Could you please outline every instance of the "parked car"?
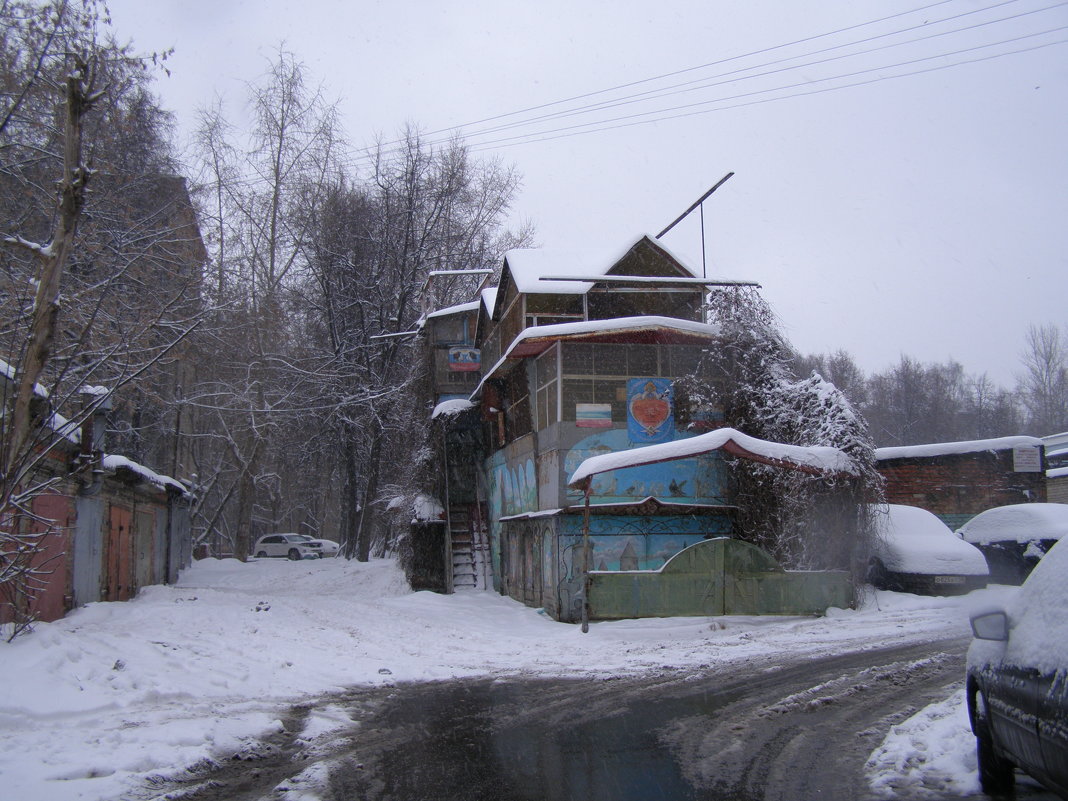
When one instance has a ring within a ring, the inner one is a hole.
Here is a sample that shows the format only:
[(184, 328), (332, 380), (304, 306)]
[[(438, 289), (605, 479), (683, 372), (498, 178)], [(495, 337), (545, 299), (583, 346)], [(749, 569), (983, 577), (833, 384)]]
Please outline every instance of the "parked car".
[(992, 582), (1020, 585), (1053, 544), (1068, 534), (1068, 504), (1056, 503), (1023, 503), (992, 508), (977, 515), (956, 531), (964, 540), (977, 546), (983, 553), (988, 563)]
[(895, 504), (874, 505), (876, 537), (869, 567), (868, 579), (876, 588), (929, 595), (951, 595), (963, 593), (986, 586), (988, 575), (987, 563), (979, 550), (958, 537), (934, 514), (922, 508)]
[(1068, 545), (1056, 544), (1043, 558), (1006, 608), (989, 611), (972, 617), (974, 640), (968, 652), (966, 695), (969, 716), (976, 739), (980, 781), (985, 792), (996, 795), (1010, 792), (1015, 781), (1014, 767), (1020, 768), (1068, 800), (1068, 614)]
[(305, 535), (290, 533), (264, 535), (257, 540), (253, 549), (253, 553), (257, 558), (280, 557), (296, 560), (314, 558), (321, 558), (321, 546), (314, 545), (311, 538)]
[(340, 544), (334, 541), (325, 539), (311, 539), (310, 542), (313, 546), (318, 548), (320, 557), (332, 557), (337, 556), (340, 550)]

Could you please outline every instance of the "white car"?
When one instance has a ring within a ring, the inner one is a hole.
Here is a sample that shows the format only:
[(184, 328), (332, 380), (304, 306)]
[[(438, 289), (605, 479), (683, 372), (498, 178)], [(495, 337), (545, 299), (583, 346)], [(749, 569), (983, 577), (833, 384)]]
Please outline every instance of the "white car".
[(992, 582), (1020, 585), (1045, 553), (1059, 540), (1068, 536), (1068, 504), (1035, 502), (1009, 505), (992, 508), (978, 514), (958, 529), (957, 534), (980, 549), (989, 564)]
[(311, 538), (305, 535), (290, 533), (279, 533), (264, 536), (257, 540), (252, 553), (258, 558), (280, 557), (292, 560), (321, 558), (321, 546), (317, 546)]
[(936, 515), (922, 508), (895, 504), (874, 505), (876, 537), (869, 569), (869, 580), (876, 588), (929, 595), (949, 595), (965, 593), (986, 586), (988, 579), (987, 563), (979, 549), (956, 536)]
[(324, 558), (337, 556), (340, 551), (340, 543), (325, 539), (311, 539), (310, 541), (313, 546), (319, 548), (320, 556)]

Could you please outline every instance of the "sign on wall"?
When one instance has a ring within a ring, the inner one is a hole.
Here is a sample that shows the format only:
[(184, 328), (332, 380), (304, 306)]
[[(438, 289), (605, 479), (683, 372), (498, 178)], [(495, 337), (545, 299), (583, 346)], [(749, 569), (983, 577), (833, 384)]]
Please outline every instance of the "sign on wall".
[(459, 371), (463, 372), (480, 370), (480, 350), (476, 348), (459, 346), (450, 348), (448, 352), (448, 366), (451, 371)]
[(631, 441), (637, 444), (650, 444), (671, 441), (674, 434), (674, 416), (672, 386), (672, 379), (660, 378), (631, 378), (627, 383), (628, 434)]
[(1013, 447), (1013, 465), (1014, 472), (1041, 472), (1041, 453), (1038, 447), (1031, 446)]

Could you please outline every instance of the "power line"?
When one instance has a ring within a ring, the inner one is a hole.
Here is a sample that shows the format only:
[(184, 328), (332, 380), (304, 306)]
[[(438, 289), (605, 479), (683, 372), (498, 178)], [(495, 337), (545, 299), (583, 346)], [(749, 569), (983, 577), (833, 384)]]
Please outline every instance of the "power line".
[(1014, 20), (1066, 5), (1064, 1), (1050, 6), (954, 29), (832, 57), (753, 74), (732, 80), (711, 82), (715, 79), (743, 73), (837, 50), (859, 44), (863, 44), (987, 10), (1011, 3), (1017, 0), (1008, 0), (998, 4), (940, 20), (933, 23), (927, 23), (825, 48), (809, 53), (780, 59), (707, 77), (684, 82), (574, 109), (570, 109), (485, 129), (466, 132), (465, 138), (484, 135), (523, 126), (530, 123), (564, 118), (675, 95), (732, 83), (738, 80), (747, 80), (873, 53)]
[[(752, 71), (879, 40), (999, 8), (1018, 0), (1005, 0), (992, 5), (928, 22), (731, 71), (551, 113), (471, 132), (464, 139), (471, 153), (540, 142), (670, 120), (876, 83), (881, 81), (921, 74), (1033, 51), (1065, 42), (1060, 40), (1040, 45), (888, 76), (808, 91), (793, 91), (819, 83), (851, 79), (870, 73), (897, 69), (1055, 33), (1068, 27), (1062, 26), (984, 44), (780, 86), (721, 96), (696, 102), (543, 130), (536, 130), (479, 142), (470, 140), (502, 132), (639, 103), (735, 84), (741, 87), (744, 82), (843, 60), (1013, 21), (1068, 5), (1063, 2), (953, 29), (822, 59), (811, 60), (758, 73)], [(502, 119), (680, 75), (848, 32), (947, 4), (954, 0), (942, 0), (937, 3), (744, 54), (537, 106), (484, 118), (475, 123)], [(375, 151), (352, 152), (337, 159), (337, 165), (356, 169), (379, 158), (387, 158), (403, 149), (386, 149), (390, 143), (379, 144)], [(788, 92), (782, 95), (696, 111), (687, 110), (778, 92)], [(235, 182), (240, 185), (261, 184), (265, 178), (249, 177)], [(452, 140), (446, 139), (420, 140), (432, 147)], [(717, 80), (737, 73), (751, 73), (727, 80)], [(449, 128), (429, 133), (427, 137), (457, 129)]]
[[(773, 74), (814, 66), (832, 61), (864, 55), (893, 47), (903, 46), (951, 34), (964, 32), (994, 24), (1002, 24), (1028, 16), (1068, 5), (1068, 3), (1060, 2), (1043, 8), (1025, 12), (970, 26), (917, 38), (903, 42), (886, 45), (828, 59), (812, 61), (777, 70), (772, 70), (762, 73), (744, 76), (733, 80), (707, 84), (689, 91), (736, 83), (760, 77), (766, 77)], [(535, 131), (515, 136), (495, 139), (484, 142), (470, 141), (477, 137), (489, 135), (490, 133), (517, 128), (521, 128), (542, 118), (537, 118), (527, 121), (519, 121), (494, 129), (471, 132), (464, 137), (470, 148), (482, 151), (489, 149), (487, 145), (510, 143), (504, 146), (511, 146), (518, 140), (529, 138), (533, 141), (548, 141), (546, 135), (568, 130), (575, 130), (583, 127), (596, 126), (598, 130), (611, 130), (609, 123), (632, 118), (630, 117), (615, 117), (563, 128)], [(908, 28), (863, 40), (792, 57), (784, 60), (788, 61), (803, 58), (854, 44), (858, 44), (880, 38), (887, 35), (895, 35), (915, 28)], [(366, 163), (371, 159), (380, 155), (389, 156), (393, 151), (388, 151), (369, 154), (365, 153), (355, 157), (349, 164), (354, 167)], [(544, 120), (561, 119), (570, 116), (578, 116), (583, 113), (588, 113), (581, 109), (557, 112), (553, 115), (544, 115)], [(945, 58), (967, 52), (976, 48), (965, 48), (940, 53), (926, 58), (930, 59)], [(924, 59), (916, 59), (887, 64), (873, 69), (891, 69), (915, 63)], [(630, 104), (619, 98), (619, 102), (606, 101), (598, 107), (590, 109), (594, 111)], [(862, 74), (866, 71), (860, 70), (816, 80), (821, 81), (847, 78)], [(677, 106), (650, 112), (643, 112), (644, 115), (659, 114), (686, 108), (688, 106)], [(979, 46), (982, 47), (991, 47), (1016, 41), (1018, 37), (1005, 39)], [(746, 96), (746, 94), (739, 94), (702, 102), (706, 103), (721, 102)], [(772, 90), (762, 91), (779, 91), (797, 86), (805, 85), (817, 81), (806, 81), (799, 84), (794, 84)], [(437, 140), (432, 139), (428, 142), (423, 139), (423, 143), (432, 146), (444, 143), (448, 140), (441, 139)], [(974, 12), (956, 15), (939, 20), (934, 24), (966, 16)], [(1042, 35), (1062, 30), (1058, 27), (1038, 32), (1030, 36)], [(985, 11), (1007, 4), (1003, 2), (979, 10)], [(669, 96), (677, 93), (670, 93), (663, 90), (653, 90), (663, 93), (659, 96)], [(748, 68), (748, 70), (759, 69), (763, 64)], [(778, 49), (778, 47), (766, 48), (766, 51)], [(772, 64), (781, 62), (769, 62)]]
[[(427, 137), (443, 133), (452, 132), (476, 125), (547, 108), (632, 87), (763, 54), (847, 32), (934, 8), (955, 1), (953, 0), (940, 0), (937, 2), (895, 14), (769, 47), (695, 66), (685, 68), (599, 90), (576, 95), (566, 98), (488, 117), (457, 125), (428, 132)], [(382, 143), (386, 146), (402, 143), (403, 139)], [(1006, 2), (1014, 2), (1017, 0), (1006, 0)]]
[[(940, 65), (891, 76), (883, 76), (842, 85), (799, 92), (782, 96), (749, 101), (722, 107), (671, 115), (648, 120), (642, 120), (583, 131), (574, 131), (553, 136), (547, 136), (509, 144), (499, 144), (485, 143), (481, 146), (475, 145), (470, 148), (471, 152), (478, 152), (546, 141), (660, 122), (774, 102), (793, 98), (819, 94), (878, 83), (884, 81), (935, 72), (959, 66), (984, 62), (1008, 56), (1032, 52), (1052, 46), (1068, 44), (1068, 39), (1061, 39), (1017, 50), (970, 59), (946, 65)], [(537, 136), (537, 134), (529, 134), (526, 136)]]
[[(593, 122), (583, 123), (527, 134), (521, 134), (472, 145), (473, 149), (489, 145), (504, 144), (529, 137), (570, 131), (643, 117), (656, 116), (656, 120), (677, 118), (658, 116), (672, 112), (765, 94), (782, 91), (796, 89), (818, 83), (848, 79), (863, 75), (968, 53), (1062, 31), (1068, 29), (1067, 25), (1051, 29), (982, 45), (886, 65), (882, 65), (842, 74), (802, 81), (797, 83), (752, 91), (660, 109), (621, 116)], [(1037, 48), (1027, 49), (999, 55), (1006, 55), (1029, 51)], [(975, 62), (963, 61), (946, 67)], [(811, 93), (803, 92), (793, 96), (800, 96)], [(921, 70), (914, 74), (934, 70)], [(873, 83), (869, 81), (856, 84)]]

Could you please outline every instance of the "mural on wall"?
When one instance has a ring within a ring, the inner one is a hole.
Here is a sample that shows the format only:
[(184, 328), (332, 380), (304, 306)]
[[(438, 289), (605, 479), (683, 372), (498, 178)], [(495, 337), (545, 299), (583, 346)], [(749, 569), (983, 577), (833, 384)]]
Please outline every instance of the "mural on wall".
[[(592, 481), (591, 503), (615, 503), (640, 500), (651, 496), (663, 501), (684, 503), (725, 504), (726, 470), (720, 455), (713, 453), (706, 456), (618, 470), (595, 475)], [(592, 434), (576, 443), (568, 452), (564, 461), (565, 478), (571, 475), (584, 460), (592, 456), (629, 449), (636, 444), (629, 437), (629, 430), (613, 429)], [(569, 489), (567, 493), (568, 502), (577, 503), (583, 499), (582, 491)]]
[(538, 488), (533, 458), (528, 457), (513, 464), (499, 464), (490, 471), (490, 513), (492, 521), (505, 516), (538, 510)]
[[(725, 514), (708, 516), (659, 516), (645, 517), (593, 516), (590, 521), (591, 569), (603, 571), (634, 570), (656, 570), (681, 550), (709, 536), (728, 536), (731, 531), (730, 519)], [(563, 520), (561, 551), (571, 553), (572, 560), (582, 560), (582, 518), (577, 516), (565, 516)], [(577, 571), (581, 571), (580, 564), (570, 566)]]
[(448, 353), (448, 364), (449, 370), (453, 371), (466, 372), (477, 371), (481, 369), (480, 358), (480, 350), (476, 348), (464, 346), (450, 347)]
[(640, 445), (652, 444), (670, 441), (674, 438), (674, 415), (672, 385), (671, 379), (659, 378), (632, 378), (627, 380), (627, 412), (628, 436), (633, 443)]

